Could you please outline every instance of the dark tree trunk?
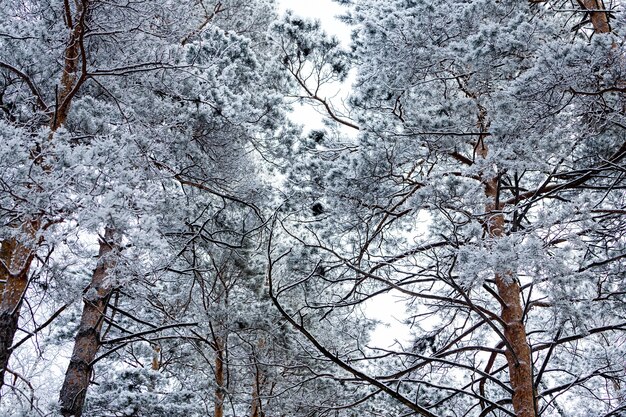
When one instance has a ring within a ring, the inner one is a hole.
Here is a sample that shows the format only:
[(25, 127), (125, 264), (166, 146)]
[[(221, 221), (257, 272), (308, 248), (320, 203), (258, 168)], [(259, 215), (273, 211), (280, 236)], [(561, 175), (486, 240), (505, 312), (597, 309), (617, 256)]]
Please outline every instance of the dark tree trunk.
[(105, 310), (113, 288), (106, 280), (110, 270), (115, 267), (115, 253), (118, 249), (115, 232), (112, 228), (106, 228), (104, 239), (100, 239), (100, 244), (98, 264), (92, 276), (92, 280), (84, 296), (84, 306), (79, 329), (75, 338), (73, 353), (68, 367), (60, 394), (61, 412), (64, 417), (78, 417), (82, 415), (83, 409), (92, 371), (92, 363), (101, 344), (100, 336)]
[(215, 393), (215, 398), (214, 417), (223, 417), (224, 413), (224, 404), (225, 394), (224, 395), (225, 386), (224, 353), (224, 345), (220, 337), (216, 337), (215, 340), (215, 375), (217, 387)]

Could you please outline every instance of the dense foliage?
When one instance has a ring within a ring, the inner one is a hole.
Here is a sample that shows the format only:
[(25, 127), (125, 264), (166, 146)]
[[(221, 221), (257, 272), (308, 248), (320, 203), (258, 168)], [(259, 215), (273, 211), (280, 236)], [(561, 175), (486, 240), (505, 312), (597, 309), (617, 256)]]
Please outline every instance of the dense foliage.
[[(626, 18), (618, 7), (598, 0), (492, 1), (345, 0), (345, 23), (354, 29), (351, 50), (346, 50), (317, 23), (288, 13), (280, 19), (271, 0), (180, 1), (6, 0), (0, 6), (0, 321), (0, 415), (127, 416), (323, 416), (328, 415), (517, 416), (618, 416), (626, 414), (626, 231), (625, 156)], [(311, 104), (328, 118), (325, 129), (304, 133), (287, 118), (293, 100)], [(393, 341), (376, 337), (391, 295), (404, 307)], [(353, 78), (349, 99), (343, 104), (326, 95), (327, 87)]]

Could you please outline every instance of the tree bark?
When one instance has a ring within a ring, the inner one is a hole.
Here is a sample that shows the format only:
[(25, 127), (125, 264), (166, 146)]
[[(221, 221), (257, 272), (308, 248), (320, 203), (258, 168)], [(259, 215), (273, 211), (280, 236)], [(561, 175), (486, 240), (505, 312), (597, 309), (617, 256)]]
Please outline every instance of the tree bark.
[(591, 10), (589, 14), (591, 22), (594, 28), (594, 33), (607, 33), (611, 32), (608, 15), (605, 8), (602, 0), (579, 0), (579, 2), (585, 10)]
[(153, 355), (151, 365), (151, 369), (154, 371), (159, 371), (161, 366), (161, 348), (160, 344), (156, 343), (155, 343), (151, 345), (151, 346), (153, 350)]
[(261, 410), (260, 403), (259, 385), (257, 380), (258, 376), (259, 375), (255, 375), (255, 380), (253, 384), (252, 401), (252, 406), (251, 417), (259, 417), (261, 416), (260, 411)]
[(50, 128), (53, 133), (65, 123), (69, 112), (72, 100), (80, 87), (85, 80), (87, 75), (84, 42), (85, 22), (90, 4), (89, 0), (79, 0), (75, 2), (76, 6), (73, 19), (71, 10), (66, 9), (66, 19), (69, 32), (69, 36), (68, 43), (64, 52), (64, 66), (61, 78), (61, 90), (57, 98), (58, 104), (54, 116), (50, 122)]
[(82, 413), (92, 371), (92, 363), (101, 344), (100, 335), (106, 306), (112, 291), (112, 286), (107, 280), (108, 273), (116, 266), (115, 252), (119, 251), (115, 229), (107, 227), (104, 238), (100, 240), (98, 263), (84, 297), (84, 306), (79, 329), (75, 339), (72, 357), (65, 375), (65, 379), (60, 394), (61, 413), (65, 417), (80, 417)]
[(518, 417), (536, 417), (536, 406), (533, 379), (532, 360), (531, 349), (527, 341), (527, 336), (523, 319), (523, 309), (520, 297), (521, 290), (517, 280), (510, 274), (496, 274), (496, 282), (498, 292), (504, 303), (501, 313), (501, 317), (505, 324), (504, 335), (508, 342), (510, 347), (505, 353), (508, 365), (511, 385), (514, 391), (512, 398), (514, 411)]
[[(30, 266), (34, 257), (34, 252), (27, 246), (23, 244), (16, 238), (12, 238), (4, 240), (0, 247), (0, 389), (4, 382), (4, 377), (12, 351), (12, 347), (19, 320), (22, 301), (28, 285)], [(23, 225), (24, 238), (34, 241), (40, 224), (36, 222), (28, 222)]]
[[(253, 352), (254, 372), (252, 396), (251, 413), (251, 417), (262, 417), (262, 407), (260, 395), (262, 385), (265, 378), (264, 377), (263, 372), (260, 367), (256, 356), (256, 352)], [(265, 341), (262, 337), (257, 344), (257, 348), (260, 350), (265, 347)]]
[(223, 417), (224, 413), (224, 397), (225, 399), (224, 390), (225, 379), (224, 362), (224, 344), (220, 337), (215, 337), (215, 376), (217, 387), (215, 391), (215, 396), (214, 417)]

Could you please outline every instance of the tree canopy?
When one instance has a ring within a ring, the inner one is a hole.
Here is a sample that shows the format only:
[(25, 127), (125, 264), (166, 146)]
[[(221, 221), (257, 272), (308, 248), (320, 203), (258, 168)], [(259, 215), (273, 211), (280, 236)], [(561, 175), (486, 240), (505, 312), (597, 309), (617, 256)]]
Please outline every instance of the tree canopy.
[[(6, 0), (0, 4), (0, 348), (0, 414), (10, 416), (404, 416), (618, 417), (626, 414), (626, 97), (626, 20), (621, 3), (596, 0), (493, 1), (345, 0), (343, 22), (354, 30), (348, 50), (318, 22), (289, 13), (279, 17), (273, 0), (111, 0)], [(296, 102), (309, 104), (325, 117), (325, 127), (310, 131), (289, 121)], [(403, 309), (393, 340), (376, 336), (392, 297)], [(351, 83), (346, 101), (326, 94), (339, 83)]]

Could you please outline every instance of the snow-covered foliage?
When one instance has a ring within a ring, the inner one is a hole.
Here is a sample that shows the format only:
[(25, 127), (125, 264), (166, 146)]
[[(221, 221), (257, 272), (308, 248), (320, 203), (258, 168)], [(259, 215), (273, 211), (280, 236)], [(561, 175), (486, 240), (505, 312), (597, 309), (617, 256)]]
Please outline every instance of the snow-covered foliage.
[[(355, 0), (345, 20), (354, 27), (351, 60), (358, 73), (350, 101), (350, 123), (360, 131), (356, 142), (334, 137), (332, 133), (314, 132), (295, 152), (291, 181), (295, 198), (282, 223), (310, 252), (307, 277), (300, 273), (300, 286), (325, 287), (314, 304), (303, 296), (299, 314), (324, 307), (327, 319), (358, 313), (355, 307), (390, 292), (403, 294), (407, 303), (406, 321), (414, 342), (373, 341), (366, 349), (335, 354), (351, 365), (355, 379), (381, 389), (416, 413), (424, 415), (513, 415), (520, 416), (618, 415), (624, 412), (624, 271), (624, 161), (625, 156), (623, 91), (624, 75), (623, 17), (608, 14), (612, 32), (604, 34), (581, 8), (583, 2), (457, 1), (444, 2)], [(526, 377), (519, 377), (520, 361), (531, 361)], [(518, 394), (528, 392), (526, 408)]]
[[(343, 0), (347, 13), (343, 20), (354, 29), (351, 51), (323, 32), (320, 24), (289, 13), (278, 19), (273, 0), (111, 0), (4, 0), (0, 5), (0, 373), (0, 414), (10, 416), (308, 416), (343, 415), (504, 416), (619, 416), (626, 411), (626, 227), (625, 160), (626, 17), (617, 7), (597, 0), (495, 1)], [(371, 337), (386, 308), (375, 300), (391, 295), (402, 297), (406, 312), (396, 341)], [(327, 129), (304, 134), (285, 117), (293, 101), (309, 103), (328, 116)], [(339, 103), (324, 90), (355, 76), (349, 100)], [(357, 132), (345, 136), (337, 126)]]

